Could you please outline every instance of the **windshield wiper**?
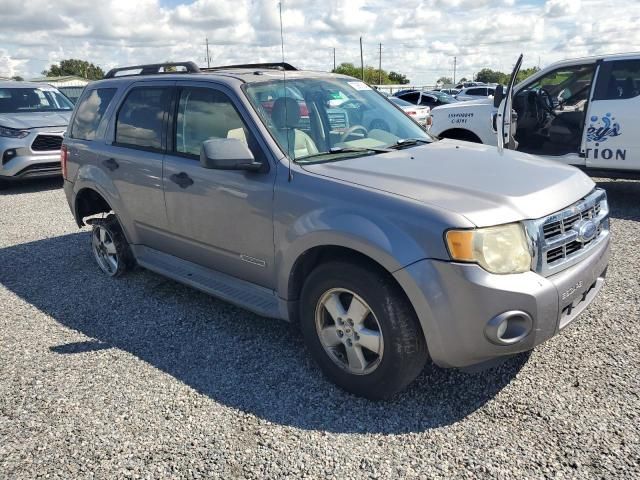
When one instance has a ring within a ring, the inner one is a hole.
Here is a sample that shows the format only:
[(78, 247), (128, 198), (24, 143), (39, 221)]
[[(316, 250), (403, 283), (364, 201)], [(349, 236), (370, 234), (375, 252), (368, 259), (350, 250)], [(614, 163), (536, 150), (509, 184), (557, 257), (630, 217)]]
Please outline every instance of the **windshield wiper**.
[(396, 143), (389, 146), (386, 148), (395, 149), (399, 149), (410, 146), (414, 146), (420, 144), (427, 144), (432, 142), (428, 140), (416, 138), (409, 138), (405, 139), (399, 139)]
[(332, 147), (327, 151), (309, 155), (295, 159), (298, 161), (306, 161), (310, 159), (316, 159), (322, 157), (338, 154), (347, 153), (387, 153), (391, 151), (389, 148), (367, 147)]

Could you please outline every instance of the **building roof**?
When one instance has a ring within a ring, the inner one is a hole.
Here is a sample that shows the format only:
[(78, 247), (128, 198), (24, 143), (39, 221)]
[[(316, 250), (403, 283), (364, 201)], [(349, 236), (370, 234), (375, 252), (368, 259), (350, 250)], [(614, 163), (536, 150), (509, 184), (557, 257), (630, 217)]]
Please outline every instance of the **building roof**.
[(72, 86), (84, 86), (91, 82), (89, 80), (81, 77), (75, 76), (64, 76), (42, 77), (31, 80), (37, 82), (41, 82), (50, 84)]

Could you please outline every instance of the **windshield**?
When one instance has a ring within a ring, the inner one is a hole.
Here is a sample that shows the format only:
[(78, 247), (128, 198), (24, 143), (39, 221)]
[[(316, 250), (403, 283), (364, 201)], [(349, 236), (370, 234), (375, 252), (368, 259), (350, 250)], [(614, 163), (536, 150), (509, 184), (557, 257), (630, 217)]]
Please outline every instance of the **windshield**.
[(282, 79), (246, 84), (246, 92), (255, 109), (274, 138), (291, 159), (301, 162), (331, 161), (356, 155), (368, 155), (392, 147), (410, 147), (420, 143), (434, 141), (430, 135), (384, 97), (364, 83), (352, 78), (329, 77), (325, 78), (298, 78), (286, 79), (286, 90)]
[(41, 87), (35, 87), (25, 88), (21, 87), (19, 88), (0, 88), (0, 113), (11, 113), (53, 111), (71, 111), (74, 105), (63, 95), (53, 88)]

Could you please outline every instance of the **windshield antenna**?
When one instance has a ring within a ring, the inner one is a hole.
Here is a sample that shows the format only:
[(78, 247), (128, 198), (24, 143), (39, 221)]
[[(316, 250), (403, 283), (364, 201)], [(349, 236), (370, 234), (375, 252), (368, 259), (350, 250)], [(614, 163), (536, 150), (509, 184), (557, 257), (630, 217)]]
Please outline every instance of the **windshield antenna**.
[[(284, 101), (285, 105), (284, 112), (285, 130), (287, 141), (288, 174), (288, 181), (291, 182), (293, 177), (291, 167), (291, 160), (290, 155), (291, 155), (289, 127), (288, 122), (287, 94), (286, 79), (286, 69), (284, 65), (285, 61), (283, 28), (282, 13), (282, 0), (279, 3), (279, 14), (280, 28), (281, 46), (282, 68), (283, 75)], [(294, 133), (294, 145), (295, 143), (295, 131)]]

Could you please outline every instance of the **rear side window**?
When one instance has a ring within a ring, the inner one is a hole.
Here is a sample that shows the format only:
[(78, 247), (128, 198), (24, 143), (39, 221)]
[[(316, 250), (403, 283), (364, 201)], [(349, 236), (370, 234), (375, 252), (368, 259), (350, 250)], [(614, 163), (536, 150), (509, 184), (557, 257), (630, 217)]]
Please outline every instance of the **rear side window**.
[(77, 108), (70, 134), (71, 138), (86, 140), (94, 140), (102, 118), (115, 94), (117, 88), (108, 88), (104, 89), (96, 89), (91, 91), (80, 103)]
[(411, 92), (413, 93), (409, 93), (401, 95), (398, 97), (413, 104), (417, 104), (420, 94), (419, 92)]
[(471, 89), (467, 90), (466, 94), (469, 95), (475, 95), (479, 96), (486, 95), (486, 89), (476, 88)]
[(594, 100), (604, 100), (627, 99), (640, 95), (640, 59), (634, 60), (625, 60), (610, 62), (606, 62), (602, 64), (595, 93)]
[(162, 140), (162, 133), (170, 96), (171, 90), (165, 87), (136, 88), (130, 92), (120, 108), (117, 118), (115, 139), (117, 144), (146, 149), (159, 150), (163, 149)]

